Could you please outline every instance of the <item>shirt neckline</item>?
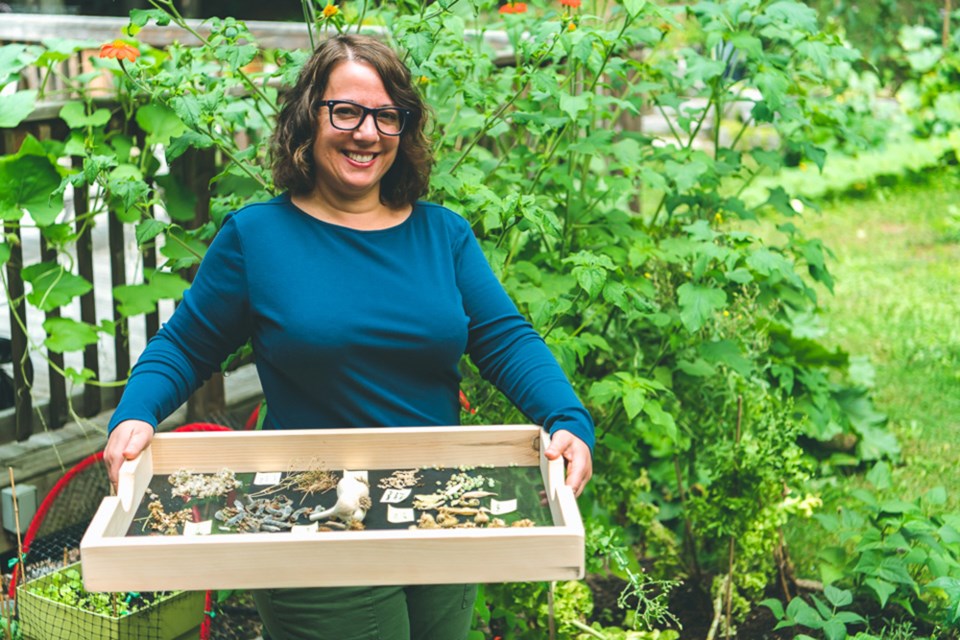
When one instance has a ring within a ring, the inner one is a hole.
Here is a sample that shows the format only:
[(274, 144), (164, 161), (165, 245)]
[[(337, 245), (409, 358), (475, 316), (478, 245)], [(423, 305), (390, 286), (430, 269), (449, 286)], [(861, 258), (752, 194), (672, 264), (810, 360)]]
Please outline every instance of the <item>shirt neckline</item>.
[(283, 200), (293, 211), (315, 223), (333, 229), (344, 232), (367, 236), (391, 233), (399, 230), (410, 224), (419, 207), (419, 201), (412, 206), (411, 212), (400, 222), (391, 226), (378, 229), (359, 229), (326, 221), (311, 215), (292, 202), (292, 197), (289, 191), (282, 195)]

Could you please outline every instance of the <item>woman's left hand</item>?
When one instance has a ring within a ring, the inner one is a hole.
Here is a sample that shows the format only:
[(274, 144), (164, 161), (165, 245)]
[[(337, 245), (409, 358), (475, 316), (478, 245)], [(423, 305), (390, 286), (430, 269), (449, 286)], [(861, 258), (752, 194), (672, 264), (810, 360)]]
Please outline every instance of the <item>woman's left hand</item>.
[(592, 456), (588, 445), (569, 431), (559, 430), (551, 435), (551, 443), (545, 453), (547, 459), (554, 460), (562, 456), (566, 462), (566, 485), (573, 489), (575, 496), (580, 495), (592, 475)]

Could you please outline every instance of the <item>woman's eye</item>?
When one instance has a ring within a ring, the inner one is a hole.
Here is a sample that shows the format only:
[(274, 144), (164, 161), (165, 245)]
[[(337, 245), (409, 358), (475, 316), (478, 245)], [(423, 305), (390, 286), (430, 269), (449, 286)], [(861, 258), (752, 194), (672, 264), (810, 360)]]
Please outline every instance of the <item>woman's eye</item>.
[(352, 118), (359, 117), (360, 113), (360, 110), (354, 107), (346, 106), (339, 106), (334, 109), (333, 113), (336, 117), (345, 118)]

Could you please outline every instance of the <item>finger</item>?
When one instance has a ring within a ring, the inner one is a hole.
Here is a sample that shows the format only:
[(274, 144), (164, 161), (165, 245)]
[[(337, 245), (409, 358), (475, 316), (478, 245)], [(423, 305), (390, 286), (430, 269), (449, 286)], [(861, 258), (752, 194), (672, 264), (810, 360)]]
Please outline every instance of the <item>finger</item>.
[(136, 458), (146, 447), (152, 438), (152, 432), (146, 432), (141, 430), (137, 430), (132, 434), (123, 450), (123, 459), (130, 460)]
[(566, 485), (573, 489), (575, 496), (579, 497), (583, 490), (589, 477), (587, 472), (582, 463), (578, 461), (574, 461), (569, 465), (567, 474)]
[(551, 443), (544, 454), (547, 459), (554, 460), (561, 456), (565, 450), (570, 446), (570, 434), (565, 431), (558, 431), (551, 436)]

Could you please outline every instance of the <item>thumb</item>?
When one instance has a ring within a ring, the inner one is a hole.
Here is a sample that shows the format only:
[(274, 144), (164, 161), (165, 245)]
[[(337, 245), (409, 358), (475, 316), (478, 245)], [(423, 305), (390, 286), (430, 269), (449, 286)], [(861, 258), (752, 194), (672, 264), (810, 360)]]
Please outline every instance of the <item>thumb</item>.
[(558, 431), (552, 435), (550, 444), (544, 454), (547, 459), (552, 460), (559, 458), (565, 448), (567, 443), (562, 431)]

